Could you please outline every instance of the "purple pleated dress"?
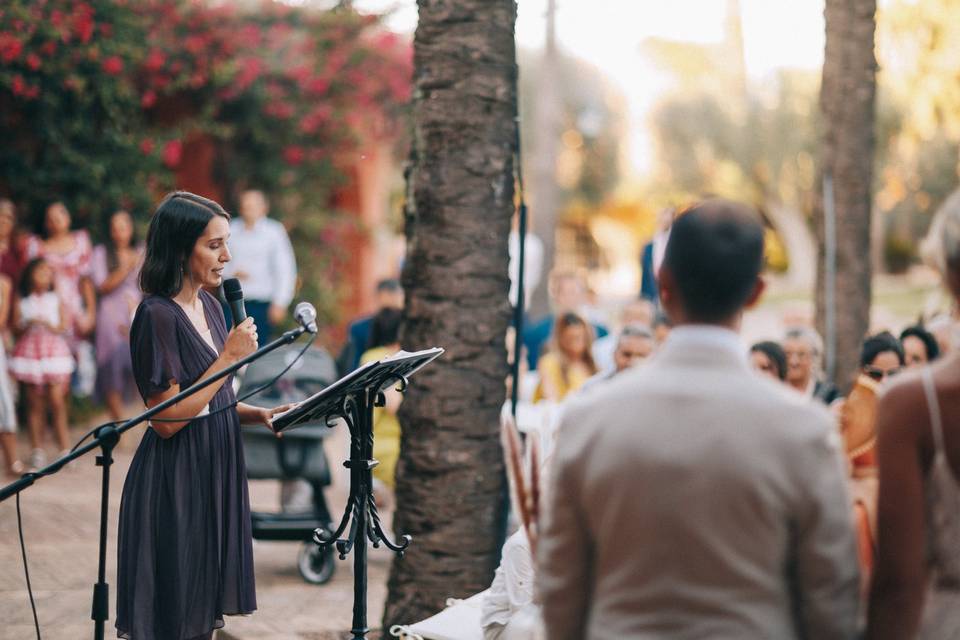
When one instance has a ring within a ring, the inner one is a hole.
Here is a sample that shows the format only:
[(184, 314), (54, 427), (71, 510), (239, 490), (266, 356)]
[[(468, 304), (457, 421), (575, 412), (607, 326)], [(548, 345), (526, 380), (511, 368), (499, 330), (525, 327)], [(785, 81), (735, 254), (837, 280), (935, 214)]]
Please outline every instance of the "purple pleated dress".
[[(223, 626), (223, 615), (251, 613), (256, 607), (249, 501), (238, 414), (234, 408), (214, 413), (236, 400), (229, 379), (210, 402), (211, 415), (196, 418), (169, 439), (163, 439), (151, 428), (147, 429), (132, 462), (123, 489), (119, 520), (116, 623), (119, 637), (131, 640), (190, 640), (210, 637), (213, 630)], [(174, 380), (184, 389), (198, 379), (218, 357), (174, 300), (151, 295), (141, 302), (131, 328), (131, 351), (134, 376), (141, 396), (145, 399), (169, 388)], [(209, 293), (199, 292), (215, 345), (221, 352), (227, 335), (221, 306)]]

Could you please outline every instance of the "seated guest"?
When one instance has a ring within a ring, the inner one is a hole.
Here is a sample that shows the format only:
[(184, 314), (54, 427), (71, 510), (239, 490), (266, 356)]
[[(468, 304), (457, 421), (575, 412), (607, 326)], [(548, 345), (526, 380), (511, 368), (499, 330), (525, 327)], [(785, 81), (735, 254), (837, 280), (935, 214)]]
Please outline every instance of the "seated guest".
[(534, 396), (534, 403), (545, 399), (554, 402), (560, 402), (571, 392), (580, 388), (597, 370), (591, 354), (592, 330), (581, 317), (573, 313), (566, 313), (559, 317), (553, 332), (554, 336), (550, 350), (540, 358), (537, 369), (540, 377), (540, 381)]
[(907, 368), (912, 369), (920, 367), (936, 359), (940, 354), (939, 346), (934, 335), (928, 331), (921, 325), (916, 325), (904, 329), (900, 335), (900, 340), (904, 353)]
[(808, 397), (816, 399), (828, 405), (840, 398), (838, 390), (830, 383), (820, 378), (820, 359), (823, 352), (823, 342), (816, 330), (806, 327), (797, 327), (788, 329), (782, 344), (787, 360), (787, 370), (786, 381), (793, 388)]
[[(651, 327), (654, 317), (654, 309), (652, 303), (644, 299), (636, 299), (628, 302), (622, 309), (620, 315), (620, 327), (623, 328), (629, 325), (641, 325), (647, 327)], [(614, 369), (614, 353), (621, 337), (611, 333), (594, 341), (592, 348), (593, 357), (597, 367), (601, 371)]]
[(399, 281), (395, 279), (385, 279), (378, 282), (376, 286), (376, 310), (373, 314), (362, 317), (349, 324), (347, 341), (337, 358), (338, 371), (341, 376), (353, 371), (360, 365), (361, 357), (369, 345), (370, 333), (374, 318), (379, 311), (386, 309), (395, 309), (402, 310), (404, 303), (404, 294), (403, 289)]
[(658, 345), (663, 343), (668, 336), (672, 327), (672, 323), (665, 313), (661, 311), (655, 315), (652, 325), (653, 334)]
[(786, 380), (787, 367), (786, 355), (783, 349), (778, 343), (771, 341), (762, 341), (751, 346), (750, 353), (751, 363), (754, 369), (778, 381), (783, 382)]
[(674, 222), (660, 274), (659, 299), (676, 325), (653, 361), (623, 373), (594, 392), (573, 398), (566, 406), (551, 459), (544, 522), (538, 527), (536, 579), (549, 640), (672, 638), (849, 640), (856, 636), (859, 585), (854, 538), (839, 444), (830, 414), (823, 406), (791, 393), (769, 393), (769, 384), (752, 372), (738, 333), (744, 311), (761, 296), (764, 230), (758, 215), (743, 205), (712, 199), (694, 207)]
[(581, 391), (586, 391), (624, 371), (644, 361), (654, 352), (656, 345), (652, 332), (645, 324), (627, 324), (619, 335), (613, 357), (614, 366), (601, 371), (592, 377), (581, 387)]
[[(373, 470), (374, 486), (378, 500), (392, 493), (395, 486), (395, 471), (399, 456), (401, 431), (399, 421), (396, 414), (402, 401), (402, 395), (393, 387), (384, 390), (385, 405), (374, 409), (374, 419), (373, 430), (374, 434), (373, 457), (380, 462)], [(361, 364), (377, 361), (399, 350), (399, 330), (402, 314), (401, 310), (388, 307), (380, 310), (373, 318), (369, 338), (369, 349), (362, 354)]]
[[(538, 321), (524, 327), (522, 339), (527, 351), (528, 363), (531, 370), (536, 368), (544, 346), (550, 341), (557, 318), (567, 313), (574, 313), (582, 318), (589, 319), (588, 291), (585, 283), (577, 274), (569, 272), (553, 272), (549, 281), (550, 300), (553, 311)], [(595, 338), (603, 338), (610, 332), (601, 323), (592, 323)]]

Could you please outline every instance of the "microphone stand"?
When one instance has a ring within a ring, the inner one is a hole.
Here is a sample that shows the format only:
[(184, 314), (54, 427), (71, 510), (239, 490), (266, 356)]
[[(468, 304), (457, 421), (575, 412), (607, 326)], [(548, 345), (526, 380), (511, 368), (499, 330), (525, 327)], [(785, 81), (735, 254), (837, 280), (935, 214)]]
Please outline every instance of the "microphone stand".
[(109, 586), (105, 581), (108, 504), (110, 476), (110, 467), (113, 461), (111, 455), (114, 447), (123, 433), (204, 388), (232, 374), (247, 364), (280, 347), (291, 343), (308, 330), (304, 325), (283, 333), (280, 337), (228, 367), (207, 378), (197, 382), (181, 392), (137, 416), (126, 421), (118, 427), (112, 423), (101, 426), (96, 430), (92, 441), (36, 472), (24, 474), (20, 479), (0, 489), (0, 503), (34, 484), (36, 479), (56, 473), (70, 462), (99, 447), (102, 453), (96, 457), (96, 466), (102, 466), (98, 581), (95, 585), (91, 616), (95, 623), (95, 640), (104, 640), (104, 623), (109, 617)]

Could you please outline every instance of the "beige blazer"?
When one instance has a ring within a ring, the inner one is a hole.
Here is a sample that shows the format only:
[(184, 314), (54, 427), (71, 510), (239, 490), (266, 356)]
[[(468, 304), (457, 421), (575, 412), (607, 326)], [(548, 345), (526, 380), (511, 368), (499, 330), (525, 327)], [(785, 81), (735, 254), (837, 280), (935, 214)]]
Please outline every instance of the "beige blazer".
[(696, 328), (684, 340), (671, 338), (650, 362), (572, 400), (560, 425), (551, 473), (544, 528), (538, 551), (538, 587), (549, 639), (637, 639), (846, 639), (856, 637), (859, 569), (839, 436), (826, 409), (751, 371), (744, 352), (701, 336)]

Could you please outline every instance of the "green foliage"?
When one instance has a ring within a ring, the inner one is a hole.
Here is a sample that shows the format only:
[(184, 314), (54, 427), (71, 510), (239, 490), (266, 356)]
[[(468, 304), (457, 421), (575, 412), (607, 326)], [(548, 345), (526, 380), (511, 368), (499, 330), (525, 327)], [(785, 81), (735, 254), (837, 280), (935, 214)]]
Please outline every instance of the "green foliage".
[(345, 183), (345, 172), (364, 145), (398, 138), (397, 126), (409, 97), (412, 63), (409, 45), (381, 28), (377, 19), (345, 9), (323, 12), (267, 0), (251, 11), (184, 0), (10, 0), (0, 7), (0, 183), (0, 194), (7, 193), (34, 219), (54, 199), (63, 199), (79, 222), (100, 230), (98, 222), (119, 206), (128, 207), (143, 225), (155, 199), (174, 186), (190, 142), (204, 141), (215, 149), (214, 172), (231, 210), (238, 190), (257, 187), (271, 196), (272, 212), (289, 227), (302, 272), (311, 274), (303, 295), (326, 300), (331, 317), (340, 293), (326, 282), (342, 281), (336, 248), (356, 226), (331, 206), (333, 191)]

